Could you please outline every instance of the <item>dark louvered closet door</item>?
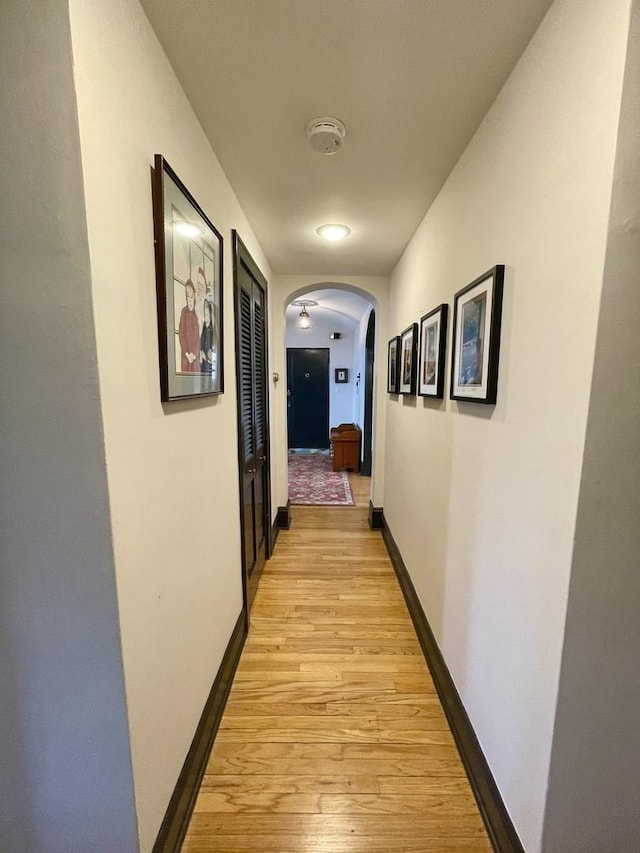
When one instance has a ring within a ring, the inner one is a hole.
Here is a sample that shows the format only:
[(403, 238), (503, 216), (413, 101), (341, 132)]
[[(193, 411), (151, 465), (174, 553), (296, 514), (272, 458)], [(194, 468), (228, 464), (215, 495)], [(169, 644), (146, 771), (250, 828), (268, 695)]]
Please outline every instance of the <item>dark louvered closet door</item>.
[(251, 606), (268, 550), (269, 518), (268, 493), (268, 436), (266, 366), (266, 301), (265, 292), (247, 264), (240, 262), (237, 267), (238, 353), (239, 433), (241, 476), (243, 553), (245, 592), (248, 607)]
[(257, 486), (255, 495), (256, 539), (258, 543), (264, 540), (265, 534), (265, 507), (264, 502), (265, 492), (264, 471), (266, 459), (266, 411), (265, 390), (266, 386), (265, 363), (265, 338), (266, 332), (264, 324), (264, 294), (254, 281), (253, 322), (253, 356), (254, 378), (254, 419), (253, 426), (254, 430), (256, 479)]
[(254, 512), (255, 436), (253, 409), (253, 386), (254, 388), (252, 345), (253, 336), (252, 321), (252, 282), (243, 267), (241, 271), (240, 296), (240, 350), (239, 354), (240, 372), (240, 409), (241, 421), (240, 425), (243, 468), (243, 517), (245, 533), (244, 538), (244, 549), (245, 571), (250, 575), (253, 570), (257, 557), (256, 540), (254, 533)]

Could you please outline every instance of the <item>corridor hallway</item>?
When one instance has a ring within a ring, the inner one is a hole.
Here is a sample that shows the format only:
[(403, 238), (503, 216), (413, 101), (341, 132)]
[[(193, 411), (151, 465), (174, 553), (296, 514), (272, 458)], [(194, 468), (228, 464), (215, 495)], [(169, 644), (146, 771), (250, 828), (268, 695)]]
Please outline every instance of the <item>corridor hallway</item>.
[(491, 848), (420, 647), (380, 532), (368, 528), (366, 499), (353, 476), (355, 507), (294, 507), (292, 529), (280, 532), (273, 557), (266, 565), (251, 615), (251, 626), (183, 846), (183, 853), (397, 853), (489, 853)]

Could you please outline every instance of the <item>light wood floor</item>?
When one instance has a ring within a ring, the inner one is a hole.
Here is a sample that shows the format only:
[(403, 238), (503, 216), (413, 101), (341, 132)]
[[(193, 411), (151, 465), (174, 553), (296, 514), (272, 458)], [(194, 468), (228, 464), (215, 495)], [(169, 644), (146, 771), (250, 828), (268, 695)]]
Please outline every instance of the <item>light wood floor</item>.
[(488, 853), (491, 849), (379, 531), (371, 531), (367, 524), (368, 480), (355, 476), (353, 480), (356, 507), (294, 507), (292, 529), (280, 532), (274, 556), (266, 565), (251, 615), (251, 627), (195, 808), (182, 853), (389, 853)]

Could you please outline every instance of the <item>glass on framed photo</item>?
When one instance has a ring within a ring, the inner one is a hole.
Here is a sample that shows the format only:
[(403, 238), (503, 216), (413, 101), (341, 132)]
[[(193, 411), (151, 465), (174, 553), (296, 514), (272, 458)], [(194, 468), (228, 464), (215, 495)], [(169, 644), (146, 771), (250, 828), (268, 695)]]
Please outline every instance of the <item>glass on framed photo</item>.
[(452, 399), (492, 404), (496, 402), (498, 373), (504, 270), (504, 265), (497, 265), (455, 294), (454, 301), (453, 348), (450, 395)]
[(416, 373), (417, 351), (417, 324), (414, 323), (403, 331), (400, 337), (400, 376), (399, 393), (407, 395), (412, 395), (416, 393)]
[(388, 348), (388, 371), (387, 392), (393, 394), (397, 394), (399, 390), (399, 380), (398, 361), (400, 342), (400, 336), (395, 336), (389, 341)]
[(168, 401), (223, 392), (222, 290), (222, 237), (163, 157), (156, 154), (153, 187), (154, 228), (156, 250), (156, 282), (158, 317), (161, 400)]
[(418, 395), (440, 399), (444, 396), (444, 376), (446, 352), (448, 309), (448, 304), (442, 304), (421, 318), (420, 323), (420, 343), (418, 373)]
[(462, 305), (462, 331), (460, 360), (459, 358), (458, 385), (481, 387), (483, 383), (484, 363), (484, 345), (485, 323), (487, 303), (487, 293), (485, 291)]

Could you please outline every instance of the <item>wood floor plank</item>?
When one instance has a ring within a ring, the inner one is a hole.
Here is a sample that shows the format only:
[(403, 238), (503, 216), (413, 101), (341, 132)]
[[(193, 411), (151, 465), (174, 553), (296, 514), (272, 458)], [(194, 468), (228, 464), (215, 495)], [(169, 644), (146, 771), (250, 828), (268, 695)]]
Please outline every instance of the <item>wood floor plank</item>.
[(416, 777), (437, 778), (464, 778), (466, 783), (466, 777), (460, 760), (453, 745), (438, 745), (438, 752), (431, 746), (427, 757), (423, 752), (420, 758), (372, 759), (335, 759), (323, 757), (314, 759), (288, 758), (258, 758), (215, 755), (210, 759), (204, 781), (223, 776), (242, 776), (277, 777), (288, 776), (296, 778), (313, 773), (319, 778), (331, 777), (336, 778), (375, 777), (380, 787), (384, 783), (387, 794), (419, 789), (423, 781)]
[(291, 815), (321, 814), (321, 806), (320, 799), (322, 795), (318, 793), (311, 794), (269, 792), (265, 791), (255, 791), (238, 793), (229, 791), (217, 792), (201, 791), (196, 802), (196, 814), (201, 815), (215, 813), (252, 814), (267, 814), (272, 815), (280, 813)]
[[(320, 813), (328, 815), (353, 815), (364, 814), (376, 816), (383, 814), (419, 816), (425, 818), (432, 815), (439, 820), (443, 821), (449, 818), (460, 819), (468, 817), (475, 821), (477, 814), (477, 807), (471, 792), (467, 790), (463, 793), (457, 790), (454, 795), (448, 795), (444, 792), (429, 794), (414, 791), (406, 795), (400, 794), (319, 794)], [(287, 806), (283, 805), (283, 811)]]
[(417, 838), (421, 835), (439, 836), (445, 838), (484, 838), (484, 828), (479, 815), (414, 815), (408, 820), (406, 814), (332, 814), (306, 813), (302, 816), (289, 813), (224, 813), (195, 811), (189, 829), (189, 835), (221, 836), (232, 834), (242, 835), (280, 833), (306, 834), (322, 838), (347, 838), (351, 835), (365, 837), (384, 835), (394, 839), (389, 851), (401, 851), (405, 836)]
[(235, 702), (253, 702), (257, 701), (278, 702), (314, 703), (336, 701), (353, 701), (360, 700), (372, 702), (384, 701), (395, 702), (401, 700), (392, 681), (377, 684), (373, 687), (357, 684), (344, 685), (329, 681), (309, 682), (298, 682), (288, 681), (280, 683), (256, 681), (233, 687), (229, 698)]
[(287, 793), (271, 790), (237, 790), (212, 791), (208, 789), (201, 790), (196, 805), (196, 813), (200, 815), (220, 813), (247, 814), (330, 815), (418, 815), (425, 819), (431, 816), (443, 822), (451, 818), (462, 819), (469, 817), (475, 819), (477, 812), (475, 801), (469, 791), (460, 787), (449, 791), (443, 785), (443, 790), (436, 792), (413, 792), (405, 794), (307, 793)]
[[(311, 771), (311, 773), (299, 774), (293, 772), (252, 774), (224, 774), (208, 773), (203, 777), (200, 792), (218, 792), (230, 793), (236, 791), (246, 794), (267, 792), (274, 793), (358, 793), (365, 794), (378, 793), (378, 776), (374, 774), (368, 776), (360, 774), (319, 774)], [(406, 789), (394, 790), (392, 784), (388, 782), (386, 793), (406, 793)], [(308, 767), (299, 766), (300, 771), (309, 771)], [(395, 777), (384, 777), (388, 780)]]
[(372, 531), (367, 524), (368, 491), (363, 507), (294, 507), (292, 529), (280, 533), (276, 551), (265, 567), (251, 615), (251, 627), (202, 783), (182, 853), (439, 853), (490, 853), (491, 848), (379, 531)]
[(378, 720), (417, 717), (431, 719), (439, 719), (444, 716), (436, 695), (431, 695), (424, 699), (416, 698), (410, 703), (405, 704), (395, 703), (366, 703), (362, 701), (290, 703), (284, 702), (261, 702), (243, 701), (240, 694), (234, 694), (233, 698), (228, 702), (225, 711), (226, 716), (258, 716), (276, 714), (283, 716), (298, 716), (302, 715), (323, 716), (343, 715), (358, 716), (365, 714), (374, 714)]
[(330, 760), (336, 762), (361, 762), (367, 760), (391, 762), (417, 762), (421, 759), (438, 758), (447, 759), (458, 756), (455, 746), (451, 741), (445, 744), (433, 744), (426, 748), (417, 749), (411, 745), (395, 743), (374, 743), (366, 744), (340, 743), (258, 743), (230, 744), (216, 738), (210, 760), (210, 765), (216, 758), (252, 761), (266, 761), (281, 759), (289, 761), (298, 760), (311, 764), (320, 760)]
[(428, 836), (420, 838), (403, 838), (401, 848), (397, 847), (398, 839), (392, 836), (359, 836), (351, 835), (327, 839), (323, 836), (282, 834), (272, 835), (250, 833), (246, 835), (228, 835), (208, 837), (193, 836), (188, 837), (182, 849), (182, 853), (302, 853), (385, 853), (490, 853), (491, 849), (487, 839), (481, 837), (465, 838), (444, 838), (440, 836)]
[[(263, 731), (274, 735), (278, 732), (291, 732), (303, 730), (311, 734), (319, 734), (326, 731), (337, 733), (342, 729), (353, 728), (360, 730), (371, 730), (375, 732), (378, 728), (378, 722), (375, 714), (355, 716), (346, 715), (342, 716), (285, 716), (272, 714), (256, 716), (225, 716), (221, 723), (220, 730)], [(335, 737), (331, 739), (341, 742), (339, 738)], [(384, 721), (388, 723), (394, 721)]]

